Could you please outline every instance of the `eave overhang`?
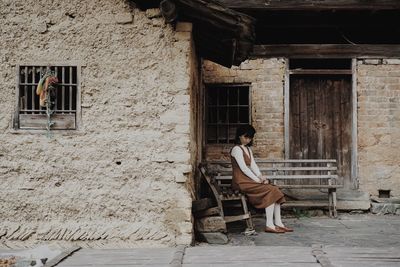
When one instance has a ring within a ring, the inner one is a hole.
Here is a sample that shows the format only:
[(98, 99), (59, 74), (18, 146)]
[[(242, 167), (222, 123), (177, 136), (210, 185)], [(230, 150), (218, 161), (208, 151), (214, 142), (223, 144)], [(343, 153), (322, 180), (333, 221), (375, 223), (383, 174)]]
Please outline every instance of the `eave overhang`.
[[(179, 21), (191, 22), (193, 25), (193, 35), (197, 52), (201, 58), (207, 59), (227, 67), (234, 65), (238, 65), (248, 58), (253, 49), (255, 41), (255, 19), (248, 15), (225, 7), (216, 1), (210, 0), (164, 0), (160, 2), (160, 9), (167, 22), (173, 23)], [(135, 0), (139, 7), (146, 8), (146, 1)]]

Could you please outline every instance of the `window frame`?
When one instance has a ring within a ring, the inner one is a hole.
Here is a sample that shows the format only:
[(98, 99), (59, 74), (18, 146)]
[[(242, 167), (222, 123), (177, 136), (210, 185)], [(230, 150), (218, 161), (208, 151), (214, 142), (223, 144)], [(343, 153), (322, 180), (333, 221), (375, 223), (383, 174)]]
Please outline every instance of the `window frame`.
[[(61, 63), (54, 62), (48, 63), (36, 62), (34, 63), (20, 63), (15, 65), (16, 82), (15, 91), (16, 89), (15, 100), (15, 109), (12, 121), (12, 132), (25, 133), (44, 133), (48, 131), (44, 128), (20, 128), (20, 89), (19, 89), (21, 81), (20, 80), (20, 68), (25, 66), (28, 67), (76, 67), (76, 99), (75, 124), (75, 128), (71, 129), (57, 129), (51, 130), (60, 133), (75, 133), (81, 130), (81, 82), (81, 78), (82, 68), (83, 64), (79, 62)], [(58, 116), (62, 116), (64, 114), (58, 114)]]
[[(205, 106), (204, 111), (204, 122), (205, 128), (204, 126), (203, 136), (204, 144), (207, 146), (224, 146), (231, 145), (233, 144), (228, 142), (226, 143), (209, 143), (208, 140), (208, 136), (207, 131), (209, 123), (209, 116), (208, 90), (209, 88), (222, 87), (228, 87), (232, 88), (237, 87), (247, 87), (248, 89), (248, 123), (242, 123), (245, 124), (252, 124), (252, 88), (251, 83), (205, 83), (204, 86), (205, 90), (204, 99)], [(231, 124), (237, 125), (237, 123), (233, 123)], [(217, 142), (218, 140), (218, 135), (217, 137)]]

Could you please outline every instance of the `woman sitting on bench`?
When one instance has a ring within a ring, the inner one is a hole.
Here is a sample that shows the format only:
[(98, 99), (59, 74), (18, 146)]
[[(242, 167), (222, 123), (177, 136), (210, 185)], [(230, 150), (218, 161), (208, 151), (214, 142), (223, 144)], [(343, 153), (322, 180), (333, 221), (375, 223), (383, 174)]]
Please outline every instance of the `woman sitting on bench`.
[(282, 223), (281, 216), (281, 204), (285, 202), (285, 199), (283, 194), (279, 188), (270, 184), (266, 176), (262, 175), (254, 159), (253, 154), (250, 148), (253, 142), (253, 138), (256, 132), (254, 128), (250, 125), (239, 126), (236, 133), (235, 144), (231, 151), (232, 171), (233, 169), (232, 182), (232, 187), (234, 190), (238, 190), (247, 195), (249, 201), (255, 208), (265, 208), (266, 214), (266, 225), (265, 232), (278, 233), (293, 232), (293, 229), (287, 227)]

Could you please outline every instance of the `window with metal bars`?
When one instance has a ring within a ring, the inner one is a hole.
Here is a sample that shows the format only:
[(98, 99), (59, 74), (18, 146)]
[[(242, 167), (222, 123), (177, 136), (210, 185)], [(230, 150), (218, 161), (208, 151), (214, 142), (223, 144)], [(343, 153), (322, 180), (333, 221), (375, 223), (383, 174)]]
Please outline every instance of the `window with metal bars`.
[(221, 144), (234, 143), (235, 135), (237, 127), (244, 124), (248, 124), (250, 121), (250, 91), (248, 85), (234, 85), (231, 84), (227, 85), (206, 85), (206, 140), (208, 144)]
[(32, 66), (22, 65), (18, 67), (18, 87), (17, 91), (18, 105), (16, 117), (14, 121), (14, 127), (18, 129), (46, 129), (47, 122), (46, 107), (39, 106), (39, 95), (36, 94), (36, 89), (39, 81), (46, 72), (48, 67), (57, 77), (59, 82), (55, 86), (53, 97), (54, 105), (51, 106), (54, 112), (51, 116), (51, 120), (55, 123), (51, 127), (52, 130), (57, 130), (76, 129), (77, 121), (76, 123), (78, 108), (77, 98), (79, 86), (78, 75), (78, 66)]

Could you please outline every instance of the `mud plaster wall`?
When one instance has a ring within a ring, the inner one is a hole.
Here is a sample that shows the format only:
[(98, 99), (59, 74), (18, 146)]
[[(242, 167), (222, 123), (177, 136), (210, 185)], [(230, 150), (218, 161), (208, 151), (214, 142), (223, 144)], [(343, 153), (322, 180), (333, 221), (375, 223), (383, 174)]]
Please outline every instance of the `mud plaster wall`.
[[(269, 158), (283, 158), (284, 154), (284, 90), (285, 60), (281, 59), (256, 59), (244, 61), (239, 67), (233, 67), (229, 69), (208, 61), (204, 61), (203, 68), (203, 76), (204, 82), (209, 84), (218, 83), (236, 84), (249, 83), (251, 90), (251, 103), (252, 107), (251, 114), (251, 122), (257, 131), (253, 149), (256, 157)], [(226, 145), (206, 145), (204, 153), (207, 160), (216, 159), (229, 159), (229, 152), (232, 144)]]
[[(189, 112), (191, 108), (190, 95), (193, 52), (190, 34), (174, 30), (171, 25), (165, 23), (158, 10), (140, 11), (126, 1), (119, 0), (23, 1), (2, 0), (0, 11), (0, 141), (0, 234), (2, 245), (28, 246), (42, 241), (75, 242), (82, 246), (172, 246), (178, 244), (190, 244), (192, 237), (190, 181), (193, 175), (191, 163), (195, 157), (190, 144), (192, 137)], [(51, 140), (43, 133), (33, 133), (11, 129), (16, 95), (16, 65), (23, 63), (53, 65), (76, 62), (82, 65), (81, 82), (82, 116), (80, 130), (67, 132), (55, 132)]]
[(391, 190), (392, 196), (400, 197), (400, 152), (400, 59), (371, 59), (369, 60), (359, 60), (357, 66), (358, 120), (358, 165), (360, 189), (376, 196), (379, 189), (387, 190)]

